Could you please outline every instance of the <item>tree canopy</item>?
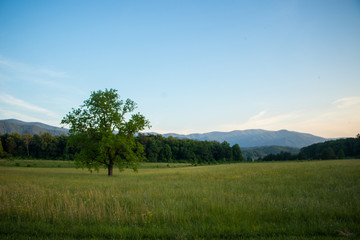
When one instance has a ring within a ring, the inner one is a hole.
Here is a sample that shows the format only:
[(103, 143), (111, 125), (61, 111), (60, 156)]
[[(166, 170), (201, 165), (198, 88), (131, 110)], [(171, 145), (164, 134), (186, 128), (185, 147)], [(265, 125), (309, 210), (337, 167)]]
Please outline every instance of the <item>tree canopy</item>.
[(105, 91), (100, 90), (95, 92), (92, 92), (89, 99), (85, 100), (83, 105), (79, 109), (74, 109), (65, 116), (61, 122), (63, 124), (70, 125), (68, 146), (76, 150), (75, 161), (78, 167), (87, 167), (90, 171), (97, 170), (101, 167), (107, 168), (109, 177), (113, 175), (113, 167), (115, 166), (122, 170), (125, 166), (133, 168), (136, 172), (139, 163), (144, 157), (144, 153), (142, 145), (135, 140), (134, 134), (145, 129), (151, 127), (149, 120), (139, 113), (133, 114), (128, 118), (127, 114), (133, 112), (137, 107), (136, 103), (130, 99), (122, 100), (115, 89), (105, 89)]

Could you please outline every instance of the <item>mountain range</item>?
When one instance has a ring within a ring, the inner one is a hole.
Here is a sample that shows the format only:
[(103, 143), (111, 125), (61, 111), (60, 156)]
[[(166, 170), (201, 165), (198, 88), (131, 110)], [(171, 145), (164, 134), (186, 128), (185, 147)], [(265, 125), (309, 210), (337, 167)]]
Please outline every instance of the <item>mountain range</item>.
[[(252, 129), (250, 130), (239, 130), (228, 132), (212, 132), (200, 134), (191, 134), (185, 135), (173, 133), (161, 134), (165, 137), (171, 136), (175, 138), (186, 139), (191, 139), (203, 141), (216, 141), (221, 142), (226, 141), (232, 145), (237, 144), (242, 148), (247, 148), (265, 146), (280, 146), (300, 148), (316, 143), (323, 142), (329, 139), (309, 134), (285, 130), (275, 131), (270, 131), (258, 129)], [(57, 135), (68, 134), (68, 129), (56, 127), (37, 122), (25, 122), (14, 119), (9, 119), (5, 120), (0, 120), (0, 132), (1, 134), (17, 132), (21, 134), (29, 133), (30, 134), (38, 134), (47, 132), (53, 135)]]
[(164, 137), (172, 136), (176, 138), (187, 139), (192, 139), (206, 141), (212, 141), (214, 140), (220, 142), (226, 141), (232, 145), (237, 144), (241, 147), (245, 147), (274, 146), (281, 146), (301, 148), (312, 144), (326, 141), (328, 139), (317, 136), (310, 134), (291, 131), (285, 130), (274, 131), (270, 131), (259, 129), (251, 129), (249, 130), (239, 130), (228, 132), (212, 132), (200, 134), (194, 134), (182, 135), (173, 133), (167, 134), (163, 134)]
[(16, 132), (22, 135), (28, 133), (32, 135), (37, 134), (46, 133), (44, 132), (50, 133), (50, 134), (55, 136), (59, 136), (63, 134), (67, 135), (68, 133), (68, 129), (56, 127), (48, 125), (38, 122), (26, 122), (14, 119), (8, 119), (4, 120), (0, 120), (0, 133), (3, 134)]

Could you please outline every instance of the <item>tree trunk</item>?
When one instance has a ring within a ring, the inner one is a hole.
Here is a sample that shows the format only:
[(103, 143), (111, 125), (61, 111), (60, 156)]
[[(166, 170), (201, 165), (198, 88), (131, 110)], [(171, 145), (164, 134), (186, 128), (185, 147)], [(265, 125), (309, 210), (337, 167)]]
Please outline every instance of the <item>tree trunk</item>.
[(113, 169), (114, 161), (111, 159), (110, 159), (108, 167), (108, 176), (113, 176)]
[(113, 176), (113, 167), (114, 166), (110, 165), (108, 167), (108, 176)]

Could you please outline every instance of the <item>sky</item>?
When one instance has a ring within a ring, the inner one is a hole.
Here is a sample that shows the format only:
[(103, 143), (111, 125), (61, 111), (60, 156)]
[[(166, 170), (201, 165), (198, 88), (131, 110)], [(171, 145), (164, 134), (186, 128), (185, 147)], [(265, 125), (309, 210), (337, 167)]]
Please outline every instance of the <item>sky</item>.
[(340, 137), (353, 137), (360, 132), (360, 0), (176, 0), (172, 1), (150, 0), (139, 1), (45, 0), (0, 0), (0, 119), (16, 119), (59, 126), (63, 117), (74, 108), (78, 108), (94, 91), (115, 88), (123, 100), (129, 98), (138, 104), (136, 111), (142, 113), (151, 122), (152, 128), (148, 131), (160, 133), (198, 133), (252, 129), (280, 130), (285, 129), (331, 138)]

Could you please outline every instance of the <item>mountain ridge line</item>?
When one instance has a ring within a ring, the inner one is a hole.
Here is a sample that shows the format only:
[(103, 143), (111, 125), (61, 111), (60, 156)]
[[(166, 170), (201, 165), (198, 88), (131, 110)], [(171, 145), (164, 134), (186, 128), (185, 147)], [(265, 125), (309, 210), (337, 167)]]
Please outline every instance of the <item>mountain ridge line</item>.
[[(232, 145), (237, 144), (242, 148), (246, 148), (268, 146), (282, 146), (300, 148), (316, 143), (323, 142), (331, 139), (324, 138), (307, 133), (304, 133), (282, 129), (282, 130), (275, 131), (259, 129), (247, 129), (245, 130), (235, 130), (227, 132), (218, 131), (214, 131), (206, 133), (199, 133), (183, 134), (171, 133), (159, 134), (165, 137), (171, 137), (182, 139), (190, 139), (202, 141), (216, 141), (221, 142), (226, 141)], [(33, 134), (38, 134), (47, 132), (52, 135), (56, 135), (58, 136), (63, 134), (67, 135), (69, 130), (65, 128), (56, 127), (39, 122), (26, 122), (15, 119), (6, 119), (4, 120), (0, 120), (0, 133), (3, 134), (17, 132), (22, 135), (26, 133)], [(158, 134), (155, 132), (146, 132), (142, 134)]]

